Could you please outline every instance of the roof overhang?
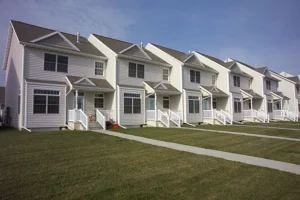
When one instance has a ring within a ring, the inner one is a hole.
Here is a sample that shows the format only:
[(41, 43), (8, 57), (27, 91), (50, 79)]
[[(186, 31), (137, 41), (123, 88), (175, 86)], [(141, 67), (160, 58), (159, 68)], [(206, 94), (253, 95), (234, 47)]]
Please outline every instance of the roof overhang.
[[(78, 80), (73, 83), (72, 84), (67, 75), (66, 77), (66, 81), (68, 85), (69, 85), (71, 89), (70, 90), (78, 89), (79, 90), (87, 91), (104, 92), (111, 92), (115, 91), (115, 89), (106, 87), (107, 88), (100, 87), (95, 85), (95, 83), (90, 80), (90, 79), (86, 77), (82, 77), (82, 78)], [(87, 81), (89, 84), (90, 85), (85, 85), (81, 84), (81, 85), (75, 85), (78, 84), (83, 81)]]
[(212, 93), (206, 89), (201, 86), (200, 87), (199, 85), (200, 91), (202, 94), (202, 95), (206, 97), (207, 96), (212, 96)]
[(160, 66), (167, 67), (171, 68), (172, 66), (166, 63), (162, 63), (151, 60), (143, 59), (138, 57), (123, 55), (124, 54), (119, 54), (118, 53), (117, 58), (122, 58), (126, 59), (133, 60), (146, 63), (155, 64)]
[(13, 26), (10, 20), (9, 30), (8, 31), (7, 42), (5, 52), (3, 63), (2, 69), (5, 70), (6, 70), (7, 66), (8, 60), (10, 50), (11, 42), (13, 33), (14, 29), (13, 31)]
[(125, 49), (119, 52), (119, 54), (125, 53), (127, 51), (133, 48), (133, 47), (137, 47), (149, 60), (152, 60), (149, 56), (139, 45), (135, 44), (132, 45)]
[[(269, 71), (271, 74), (272, 75), (276, 76), (284, 80), (294, 84), (298, 84), (298, 83), (291, 80), (277, 73), (270, 70)], [(279, 81), (281, 81), (280, 79)]]
[(101, 56), (94, 55), (90, 54), (86, 54), (81, 52), (74, 51), (60, 48), (52, 47), (39, 44), (33, 43), (24, 42), (20, 42), (20, 44), (24, 45), (24, 47), (31, 47), (41, 49), (55, 51), (70, 54), (82, 56), (87, 57), (98, 59), (104, 60), (108, 60), (108, 58)]
[(186, 63), (183, 63), (182, 66), (185, 67), (193, 68), (201, 70), (210, 72), (218, 74), (219, 72), (213, 69), (207, 68), (202, 66), (194, 65)]
[[(176, 91), (168, 90), (165, 85), (161, 82), (156, 85), (157, 86), (152, 87), (148, 84), (146, 83), (148, 82), (143, 82), (145, 88), (148, 93), (155, 93), (161, 95), (181, 95), (181, 92), (180, 91)], [(166, 89), (165, 90), (161, 89), (156, 89), (160, 86), (161, 86)]]
[(282, 99), (284, 98), (279, 95), (271, 91), (270, 90), (270, 95), (271, 95), (273, 99), (278, 100), (284, 100)]
[(243, 98), (248, 98), (252, 99), (254, 97), (252, 95), (245, 91), (241, 89), (242, 90), (240, 90)]

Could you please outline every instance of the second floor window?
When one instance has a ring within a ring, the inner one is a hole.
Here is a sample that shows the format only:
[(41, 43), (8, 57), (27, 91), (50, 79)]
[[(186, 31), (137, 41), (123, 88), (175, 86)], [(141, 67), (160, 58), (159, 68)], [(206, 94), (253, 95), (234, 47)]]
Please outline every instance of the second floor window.
[(267, 90), (271, 90), (271, 81), (270, 80), (266, 80), (266, 88)]
[(95, 75), (99, 75), (103, 76), (104, 74), (104, 64), (101, 62), (95, 62)]
[(240, 87), (240, 77), (239, 76), (235, 76), (234, 74), (233, 78), (234, 86), (236, 87)]
[(216, 75), (212, 75), (212, 85), (216, 85)]
[(129, 68), (128, 75), (129, 77), (138, 78), (144, 79), (144, 65), (140, 64), (133, 63), (129, 62), (129, 66), (128, 70)]
[(164, 70), (163, 68), (163, 80), (168, 81), (169, 81), (169, 69), (165, 68)]
[(200, 71), (192, 70), (190, 70), (190, 82), (195, 83), (200, 83)]
[(45, 53), (44, 56), (44, 70), (47, 71), (52, 71), (63, 72), (67, 73), (68, 71), (68, 57), (66, 56), (57, 55), (53, 54)]
[(251, 88), (252, 80), (253, 79), (249, 79), (248, 82), (248, 87)]

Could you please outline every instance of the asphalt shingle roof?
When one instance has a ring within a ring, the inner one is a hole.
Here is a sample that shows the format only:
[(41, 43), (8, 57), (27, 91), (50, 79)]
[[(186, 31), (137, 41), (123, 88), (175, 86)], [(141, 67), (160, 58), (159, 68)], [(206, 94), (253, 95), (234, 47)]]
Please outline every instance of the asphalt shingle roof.
[[(54, 30), (37, 26), (18, 21), (12, 20), (11, 21), (11, 22), (20, 42), (32, 43), (30, 41), (44, 36), (50, 34), (54, 32), (56, 32), (56, 30)], [(63, 35), (75, 46), (79, 49), (81, 53), (105, 57), (103, 53), (101, 52), (84, 37), (80, 36), (80, 41), (81, 42), (77, 43), (77, 36), (72, 34), (62, 32), (58, 31)], [(74, 52), (79, 52), (75, 50), (74, 50)]]

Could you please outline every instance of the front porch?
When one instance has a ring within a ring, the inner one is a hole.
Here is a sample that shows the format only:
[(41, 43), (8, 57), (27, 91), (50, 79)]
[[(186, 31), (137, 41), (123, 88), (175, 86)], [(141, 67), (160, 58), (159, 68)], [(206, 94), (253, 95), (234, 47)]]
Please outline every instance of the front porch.
[[(99, 80), (94, 80), (90, 78), (71, 77), (67, 76), (68, 80), (70, 83), (70, 89), (66, 96), (67, 118), (68, 124), (71, 128), (76, 129), (84, 130), (95, 129), (99, 128), (106, 129), (106, 124), (108, 120), (112, 123), (116, 123), (116, 112), (114, 108), (114, 100), (115, 96), (114, 89), (108, 85), (107, 80)], [(97, 81), (99, 83), (93, 87), (86, 82), (92, 81), (92, 83)]]
[(233, 121), (232, 116), (227, 108), (229, 96), (224, 92), (217, 88), (213, 86), (212, 87), (204, 86), (200, 86), (200, 90), (202, 94), (203, 97), (202, 102), (202, 120), (204, 123), (213, 124), (221, 124), (225, 125), (228, 124), (232, 124)]
[(179, 91), (171, 85), (167, 83), (155, 83), (146, 81), (145, 84), (145, 88), (148, 94), (145, 97), (146, 119), (146, 124), (151, 126), (158, 127), (165, 127), (176, 126), (180, 127), (183, 121), (183, 114), (181, 110), (180, 111), (181, 105), (180, 107), (181, 99), (181, 92)]
[[(289, 110), (289, 101), (290, 99), (282, 94), (281, 92), (270, 92), (273, 100), (272, 100), (270, 104), (270, 101), (268, 101), (268, 108), (270, 107), (272, 108), (268, 109), (270, 110), (272, 109), (272, 113), (270, 114), (270, 118), (274, 120), (296, 121), (298, 120), (298, 118), (297, 114)], [(272, 103), (272, 107), (271, 107), (271, 103)], [(284, 109), (285, 108), (287, 109)]]

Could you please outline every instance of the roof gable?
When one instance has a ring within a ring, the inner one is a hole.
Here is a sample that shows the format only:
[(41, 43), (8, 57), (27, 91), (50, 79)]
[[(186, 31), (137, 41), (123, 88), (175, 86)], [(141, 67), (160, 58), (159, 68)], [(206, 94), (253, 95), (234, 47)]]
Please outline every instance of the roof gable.
[(184, 61), (186, 64), (197, 65), (203, 66), (200, 60), (193, 54), (192, 54)]
[(33, 40), (31, 42), (44, 45), (52, 46), (60, 48), (69, 49), (79, 51), (81, 51), (73, 44), (63, 35), (59, 32), (54, 32), (50, 34), (49, 34)]
[(124, 55), (137, 57), (145, 59), (150, 59), (151, 61), (151, 59), (145, 52), (145, 51), (136, 44), (133, 45), (121, 51), (121, 52), (119, 53)]
[(73, 83), (75, 84), (86, 85), (90, 85), (95, 86), (95, 82), (94, 84), (89, 78), (85, 77), (82, 78), (77, 81)]
[(239, 66), (235, 63), (234, 63), (230, 69), (232, 70), (230, 71), (241, 74), (243, 73)]
[(167, 90), (167, 87), (161, 82), (159, 83), (155, 86), (154, 85), (154, 89), (163, 89)]

